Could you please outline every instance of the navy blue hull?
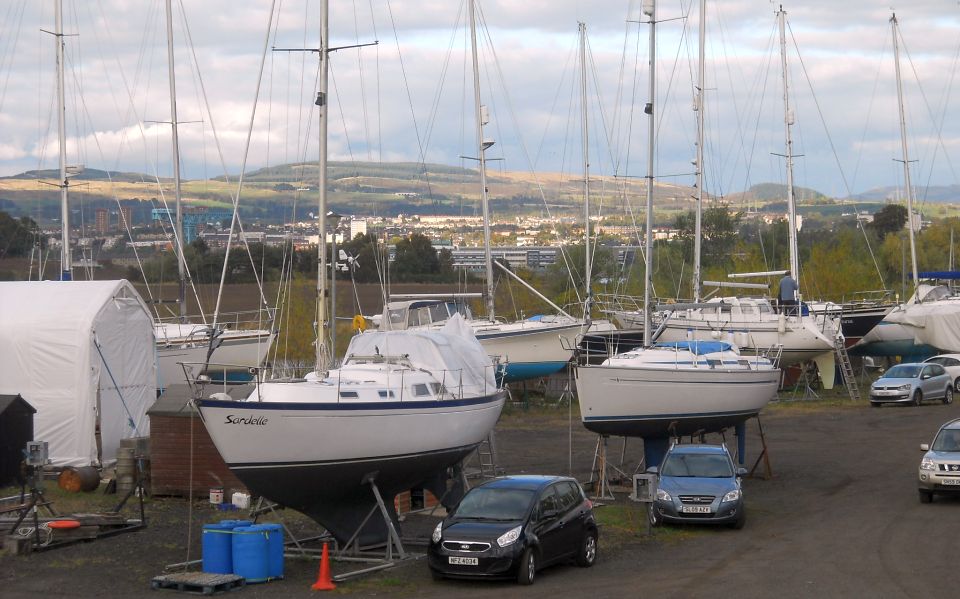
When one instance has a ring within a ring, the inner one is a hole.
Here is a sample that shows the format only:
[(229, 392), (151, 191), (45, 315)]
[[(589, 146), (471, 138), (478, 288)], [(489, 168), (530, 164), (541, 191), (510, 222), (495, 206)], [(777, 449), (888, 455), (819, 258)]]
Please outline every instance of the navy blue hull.
[[(352, 461), (302, 464), (228, 464), (231, 470), (252, 492), (279, 504), (302, 512), (322, 525), (343, 545), (357, 532), (367, 515), (376, 507), (376, 500), (370, 485), (364, 482), (369, 477), (375, 481), (392, 521), (398, 526), (393, 498), (399, 493), (414, 488), (427, 488), (446, 505), (459, 501), (463, 491), (455, 488), (447, 493), (447, 470), (465, 458), (477, 446), (471, 445), (422, 454), (401, 456), (389, 456)], [(372, 516), (360, 533), (359, 540), (364, 545), (380, 543), (388, 539), (387, 528), (382, 516), (378, 513)]]
[(584, 418), (583, 425), (590, 431), (602, 435), (653, 438), (665, 438), (702, 433), (717, 432), (736, 425), (756, 415), (756, 411), (734, 412), (702, 414), (656, 416), (634, 416), (615, 419)]

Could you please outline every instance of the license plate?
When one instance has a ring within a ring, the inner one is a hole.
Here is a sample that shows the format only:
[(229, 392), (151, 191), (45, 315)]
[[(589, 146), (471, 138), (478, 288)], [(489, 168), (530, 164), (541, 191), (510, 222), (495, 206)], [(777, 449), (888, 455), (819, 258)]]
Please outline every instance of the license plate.
[(681, 506), (681, 513), (688, 513), (707, 514), (711, 513), (711, 506)]
[(462, 557), (450, 556), (448, 559), (450, 565), (465, 565), (474, 566), (478, 565), (478, 558), (474, 557)]
[(942, 480), (942, 484), (946, 486), (960, 486), (960, 479), (956, 478), (947, 478)]

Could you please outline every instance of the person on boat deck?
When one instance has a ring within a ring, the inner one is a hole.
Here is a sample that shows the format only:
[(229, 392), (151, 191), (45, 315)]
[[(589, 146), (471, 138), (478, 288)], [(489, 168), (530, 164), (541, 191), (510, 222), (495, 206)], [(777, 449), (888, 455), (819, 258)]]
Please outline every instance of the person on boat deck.
[(798, 288), (796, 280), (792, 277), (792, 273), (788, 270), (780, 281), (779, 288), (779, 303), (781, 310), (784, 314), (792, 314), (796, 313), (797, 300), (796, 295)]

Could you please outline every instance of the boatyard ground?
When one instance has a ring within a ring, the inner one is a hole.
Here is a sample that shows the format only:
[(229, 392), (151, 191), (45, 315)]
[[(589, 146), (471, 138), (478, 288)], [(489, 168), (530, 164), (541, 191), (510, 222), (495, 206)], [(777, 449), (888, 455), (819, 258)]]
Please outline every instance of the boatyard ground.
[[(929, 442), (940, 424), (960, 415), (958, 404), (871, 408), (865, 402), (796, 400), (774, 403), (761, 414), (774, 476), (770, 481), (752, 477), (744, 482), (748, 521), (743, 531), (720, 528), (664, 527), (647, 536), (643, 508), (618, 491), (616, 500), (595, 509), (603, 525), (598, 563), (591, 569), (561, 566), (543, 570), (532, 588), (505, 582), (432, 581), (423, 559), (340, 585), (334, 593), (359, 596), (474, 597), (501, 596), (554, 597), (574, 592), (599, 597), (735, 595), (753, 597), (866, 596), (933, 596), (949, 594), (949, 578), (960, 552), (960, 498), (938, 498), (932, 505), (919, 504), (915, 483), (921, 443)], [(200, 526), (223, 517), (199, 499), (190, 510), (186, 499), (152, 499), (147, 506), (150, 527), (142, 531), (25, 556), (0, 557), (0, 595), (9, 599), (59, 596), (174, 597), (175, 591), (150, 590), (150, 578), (163, 572), (164, 565), (188, 559), (199, 556)], [(497, 426), (499, 465), (509, 473), (569, 473), (568, 440), (573, 439), (572, 473), (582, 481), (588, 480), (596, 439), (581, 427), (575, 405), (569, 422), (567, 405), (526, 410), (513, 406)], [(233, 590), (231, 597), (308, 597), (317, 572), (317, 562), (287, 558), (285, 580)], [(61, 510), (99, 509), (109, 505), (114, 497), (86, 496), (85, 504), (51, 492)], [(437, 518), (410, 516), (404, 524), (404, 535), (426, 537)], [(626, 446), (624, 469), (633, 473), (641, 443), (632, 439)], [(751, 466), (759, 450), (756, 420), (749, 423), (748, 460)], [(307, 533), (315, 529), (303, 518), (290, 513), (284, 516), (294, 529)], [(610, 440), (610, 461), (620, 462), (621, 440)], [(347, 567), (335, 562), (335, 575)]]

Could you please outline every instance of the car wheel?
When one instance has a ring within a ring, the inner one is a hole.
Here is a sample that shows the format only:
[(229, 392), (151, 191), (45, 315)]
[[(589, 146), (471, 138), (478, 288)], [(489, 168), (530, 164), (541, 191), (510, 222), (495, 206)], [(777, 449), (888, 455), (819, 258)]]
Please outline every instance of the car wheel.
[(960, 376), (959, 376), (955, 379), (954, 384), (954, 390), (958, 392), (960, 392)]
[(591, 530), (586, 532), (582, 541), (580, 549), (576, 559), (577, 565), (581, 567), (590, 567), (596, 562), (598, 547), (596, 531)]
[(921, 390), (917, 389), (915, 391), (913, 395), (913, 404), (916, 406), (920, 406), (922, 402), (922, 398), (923, 399)]
[(953, 400), (953, 388), (950, 386), (948, 386), (945, 391), (943, 401), (944, 404), (951, 404)]
[(929, 491), (919, 490), (919, 498), (921, 503), (932, 503), (933, 499), (933, 493)]
[(662, 519), (657, 510), (655, 503), (648, 503), (648, 516), (649, 522), (651, 527), (659, 527), (662, 523)]
[(522, 585), (532, 585), (535, 579), (536, 565), (536, 552), (532, 547), (528, 547), (522, 554), (520, 567), (517, 576), (517, 582)]
[(745, 525), (746, 521), (746, 515), (745, 508), (741, 505), (737, 519), (732, 522), (730, 526), (734, 529), (738, 530), (742, 529)]

